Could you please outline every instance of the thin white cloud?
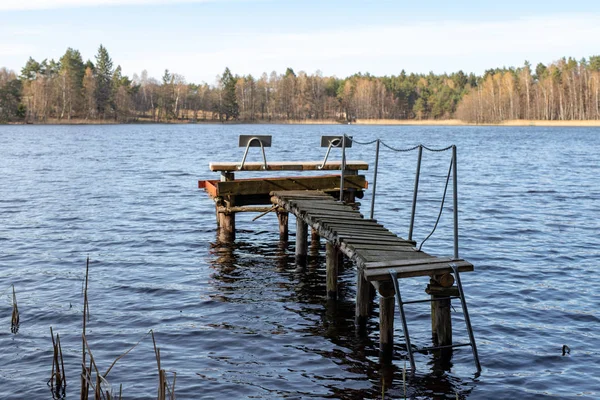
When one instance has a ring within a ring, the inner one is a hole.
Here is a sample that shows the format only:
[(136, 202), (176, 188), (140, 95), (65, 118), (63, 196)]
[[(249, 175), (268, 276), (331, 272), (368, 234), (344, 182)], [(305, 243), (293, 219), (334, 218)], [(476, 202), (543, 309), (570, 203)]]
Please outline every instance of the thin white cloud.
[(26, 56), (31, 53), (34, 49), (34, 47), (30, 45), (26, 44), (10, 44), (0, 43), (0, 57), (19, 56)]
[(110, 6), (141, 5), (153, 5), (181, 3), (198, 3), (215, 2), (220, 0), (23, 0), (19, 1), (11, 0), (0, 0), (0, 10), (5, 11), (38, 10), (42, 10), (64, 8), (78, 8), (87, 7)]
[[(228, 66), (236, 73), (243, 74), (275, 71), (283, 72), (287, 66), (311, 72), (321, 69), (326, 73), (345, 76), (361, 71), (376, 74), (396, 74), (402, 69), (412, 72), (452, 72), (462, 69), (468, 72), (482, 73), (485, 69), (506, 66), (520, 66), (527, 59), (534, 62), (548, 63), (564, 56), (585, 57), (599, 53), (597, 39), (600, 35), (600, 14), (572, 14), (533, 17), (491, 22), (450, 21), (431, 23), (414, 22), (402, 25), (346, 29), (300, 34), (272, 34), (252, 35), (221, 43), (219, 50), (199, 52), (169, 53), (163, 59), (169, 60), (170, 68), (183, 74), (191, 81), (198, 81), (198, 72), (204, 72), (202, 79), (207, 81)], [(202, 66), (192, 69), (187, 66)], [(151, 62), (149, 57), (143, 62)]]

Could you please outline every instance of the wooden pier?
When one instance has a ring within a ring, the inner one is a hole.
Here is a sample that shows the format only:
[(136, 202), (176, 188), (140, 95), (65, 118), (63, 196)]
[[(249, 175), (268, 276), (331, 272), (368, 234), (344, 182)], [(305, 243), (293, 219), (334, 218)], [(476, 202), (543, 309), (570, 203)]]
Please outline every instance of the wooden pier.
[[(343, 256), (348, 257), (356, 266), (357, 295), (355, 312), (357, 329), (362, 333), (368, 320), (375, 291), (379, 294), (380, 350), (382, 360), (391, 360), (393, 349), (395, 298), (399, 305), (412, 368), (415, 369), (403, 308), (404, 304), (431, 301), (433, 347), (427, 349), (458, 347), (452, 344), (452, 327), (450, 315), (450, 300), (456, 298), (461, 299), (478, 371), (480, 368), (458, 272), (474, 271), (473, 265), (463, 259), (433, 256), (417, 249), (414, 241), (403, 239), (373, 219), (365, 218), (358, 210), (355, 201), (367, 187), (365, 177), (357, 172), (368, 169), (368, 164), (361, 161), (319, 163), (315, 162), (268, 162), (242, 164), (243, 168), (237, 163), (210, 163), (210, 170), (221, 173), (221, 179), (200, 181), (199, 187), (204, 188), (215, 201), (220, 242), (235, 240), (235, 214), (241, 212), (276, 212), (278, 216), (280, 237), (282, 241), (288, 241), (288, 215), (293, 214), (296, 218), (296, 261), (300, 266), (306, 263), (309, 245), (308, 238), (309, 226), (313, 236), (326, 239), (326, 277), (327, 295), (330, 300), (337, 299), (338, 269)], [(426, 290), (431, 300), (402, 302), (397, 282), (397, 278), (430, 277)], [(233, 172), (250, 171), (325, 171), (340, 170), (343, 164), (345, 168), (341, 175), (298, 177), (257, 178), (236, 180)]]

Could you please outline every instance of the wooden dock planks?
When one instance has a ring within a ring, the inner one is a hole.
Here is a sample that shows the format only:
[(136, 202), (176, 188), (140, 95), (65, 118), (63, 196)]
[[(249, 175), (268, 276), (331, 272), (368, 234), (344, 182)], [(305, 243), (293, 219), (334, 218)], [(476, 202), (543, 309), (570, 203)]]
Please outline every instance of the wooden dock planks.
[(346, 205), (335, 200), (331, 196), (319, 191), (273, 191), (271, 194), (273, 203), (291, 213), (314, 229), (318, 234), (337, 246), (349, 257), (354, 260), (366, 279), (371, 282), (390, 280), (390, 270), (396, 271), (400, 278), (437, 275), (452, 271), (450, 264), (455, 263), (461, 272), (473, 270), (473, 265), (465, 260), (457, 260), (432, 256), (415, 248), (415, 242), (402, 239), (375, 220), (366, 219), (357, 211)]

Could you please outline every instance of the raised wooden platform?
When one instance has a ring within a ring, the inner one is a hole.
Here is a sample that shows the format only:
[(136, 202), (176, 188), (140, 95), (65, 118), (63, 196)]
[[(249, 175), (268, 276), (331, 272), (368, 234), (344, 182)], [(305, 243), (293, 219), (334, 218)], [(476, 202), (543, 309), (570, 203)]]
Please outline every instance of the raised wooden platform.
[[(270, 203), (270, 193), (275, 190), (280, 191), (309, 190), (318, 190), (326, 192), (331, 191), (339, 191), (340, 181), (340, 175), (327, 175), (323, 176), (313, 176), (274, 178), (249, 178), (231, 181), (205, 180), (199, 181), (199, 188), (205, 189), (211, 197), (262, 195), (268, 196), (266, 203)], [(367, 188), (367, 183), (364, 175), (348, 175), (344, 177), (344, 184), (345, 188), (350, 189), (362, 190)]]
[(366, 219), (357, 211), (320, 191), (273, 191), (273, 203), (291, 213), (314, 229), (319, 235), (335, 245), (347, 256), (355, 262), (359, 270), (368, 281), (390, 281), (390, 271), (395, 271), (400, 278), (439, 275), (452, 271), (450, 263), (456, 264), (460, 272), (473, 271), (473, 264), (461, 259), (439, 258), (417, 250), (414, 242), (400, 238), (375, 220)]

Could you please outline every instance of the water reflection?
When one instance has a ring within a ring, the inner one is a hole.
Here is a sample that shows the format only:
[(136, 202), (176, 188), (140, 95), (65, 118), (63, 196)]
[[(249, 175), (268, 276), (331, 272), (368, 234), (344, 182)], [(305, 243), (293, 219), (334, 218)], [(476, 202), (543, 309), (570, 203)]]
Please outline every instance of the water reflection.
[[(402, 359), (406, 357), (406, 350), (399, 337), (394, 349), (394, 363), (381, 363), (379, 357), (377, 302), (375, 302), (364, 333), (358, 332), (355, 326), (355, 303), (356, 287), (354, 265), (346, 259), (339, 269), (338, 301), (327, 300), (324, 242), (312, 240), (306, 267), (297, 268), (292, 246), (285, 242), (265, 240), (263, 245), (241, 241), (233, 243), (212, 243), (211, 248), (211, 284), (214, 290), (212, 300), (239, 303), (241, 315), (231, 315), (232, 321), (212, 326), (216, 329), (257, 337), (257, 348), (252, 355), (253, 364), (237, 363), (230, 373), (241, 374), (243, 368), (272, 369), (272, 352), (290, 355), (298, 365), (293, 370), (305, 380), (329, 391), (326, 397), (344, 399), (370, 399), (381, 398), (382, 392), (386, 397), (395, 398), (404, 396)], [(473, 388), (451, 374), (453, 364), (448, 358), (438, 355), (429, 355), (428, 373), (406, 374), (407, 398), (446, 398), (449, 394), (465, 398)], [(256, 312), (256, 304), (274, 314), (282, 315), (276, 322), (268, 313)], [(253, 384), (271, 392), (268, 382)], [(302, 391), (297, 390), (287, 393), (293, 396), (302, 396)], [(250, 351), (238, 348), (231, 351)], [(289, 311), (298, 317), (289, 317)], [(237, 358), (234, 352), (228, 357)]]

